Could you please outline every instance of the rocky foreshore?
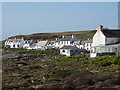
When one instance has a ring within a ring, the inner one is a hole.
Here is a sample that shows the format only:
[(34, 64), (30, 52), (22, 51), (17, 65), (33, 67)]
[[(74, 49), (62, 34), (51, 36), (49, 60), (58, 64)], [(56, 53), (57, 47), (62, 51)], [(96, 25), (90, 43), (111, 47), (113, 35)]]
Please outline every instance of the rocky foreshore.
[(38, 57), (34, 55), (27, 55), (27, 54), (20, 56), (21, 55), (11, 54), (7, 54), (9, 55), (4, 55), (2, 56), (2, 60), (9, 60), (22, 61), (28, 61), (37, 60), (44, 61), (48, 61), (56, 59), (65, 58), (61, 56), (54, 56), (52, 57), (48, 56), (44, 56)]

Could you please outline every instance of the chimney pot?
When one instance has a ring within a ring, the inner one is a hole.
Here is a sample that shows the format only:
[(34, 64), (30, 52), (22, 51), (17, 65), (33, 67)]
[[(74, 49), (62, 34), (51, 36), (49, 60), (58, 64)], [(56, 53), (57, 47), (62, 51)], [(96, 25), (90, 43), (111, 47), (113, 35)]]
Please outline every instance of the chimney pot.
[(99, 25), (97, 29), (98, 30), (103, 31), (103, 26), (101, 25)]

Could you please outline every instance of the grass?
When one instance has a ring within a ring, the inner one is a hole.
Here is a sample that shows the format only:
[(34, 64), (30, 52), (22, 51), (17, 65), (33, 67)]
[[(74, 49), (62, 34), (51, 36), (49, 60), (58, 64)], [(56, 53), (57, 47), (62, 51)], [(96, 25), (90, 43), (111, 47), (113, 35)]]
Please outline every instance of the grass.
[(52, 49), (46, 50), (31, 50), (21, 49), (17, 49), (13, 48), (15, 49), (6, 48), (2, 50), (5, 50), (3, 51), (3, 55), (8, 54), (12, 54), (25, 55), (23, 54), (33, 55), (38, 57), (43, 56), (60, 56), (59, 52), (61, 51)]
[[(31, 39), (36, 41), (37, 40), (55, 40), (55, 38), (61, 38), (63, 34), (64, 35), (71, 36), (72, 35), (76, 35), (76, 38), (79, 40), (87, 40), (88, 38), (92, 38), (96, 31), (94, 30), (90, 30), (92, 31), (80, 31), (68, 32), (54, 33), (37, 33), (29, 35), (19, 35), (11, 37), (8, 38), (16, 38), (14, 37), (19, 38), (24, 37), (26, 39)], [(4, 45), (4, 40), (3, 43)]]

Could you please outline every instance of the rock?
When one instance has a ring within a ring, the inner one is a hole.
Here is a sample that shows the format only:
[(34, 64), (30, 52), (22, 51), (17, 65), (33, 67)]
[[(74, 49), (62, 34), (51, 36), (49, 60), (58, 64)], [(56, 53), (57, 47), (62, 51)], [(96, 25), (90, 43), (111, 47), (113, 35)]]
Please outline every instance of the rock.
[(81, 77), (80, 77), (74, 80), (73, 81), (74, 86), (77, 87), (83, 85), (93, 85), (95, 83), (91, 81), (91, 78)]

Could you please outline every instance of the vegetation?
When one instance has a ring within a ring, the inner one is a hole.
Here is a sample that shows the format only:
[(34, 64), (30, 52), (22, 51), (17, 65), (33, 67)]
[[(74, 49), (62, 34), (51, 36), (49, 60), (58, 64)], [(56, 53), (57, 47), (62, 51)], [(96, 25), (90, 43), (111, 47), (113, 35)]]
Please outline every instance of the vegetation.
[[(37, 60), (35, 59), (38, 58), (51, 56), (49, 57), (59, 56), (58, 50), (43, 50), (45, 51), (37, 50), (29, 50), (27, 51), (23, 49), (19, 50), (12, 49), (11, 52), (13, 52), (18, 55), (24, 54), (31, 55), (31, 54), (36, 55), (39, 53), (40, 55), (37, 57), (32, 58), (34, 59), (29, 60), (29, 58), (27, 59), (20, 59), (18, 58), (14, 60), (8, 60), (7, 57), (3, 61), (3, 68), (2, 66), (3, 72), (2, 81), (3, 85), (3, 89), (7, 89), (29, 88), (33, 89), (40, 88), (78, 88), (87, 89), (92, 88), (92, 89), (96, 88), (113, 87), (113, 88), (118, 86), (119, 88), (120, 84), (118, 80), (118, 75), (120, 75), (118, 70), (118, 66), (116, 65), (119, 65), (120, 56), (106, 56), (93, 59), (86, 57), (79, 56), (77, 55), (69, 57), (62, 56), (59, 58), (49, 61), (45, 59), (45, 61)], [(3, 50), (4, 55), (7, 55), (4, 53), (9, 52), (10, 52), (10, 50), (7, 49)]]
[(38, 57), (43, 56), (59, 56), (59, 52), (61, 51), (52, 49), (44, 50), (30, 50), (22, 49), (18, 49), (12, 48), (14, 49), (9, 48), (5, 48), (4, 50), (3, 48), (3, 54), (2, 52), (3, 55), (7, 54), (11, 54), (12, 53), (13, 54), (24, 55), (24, 54), (38, 56)]
[(88, 58), (87, 57), (77, 56), (70, 56), (72, 57), (68, 57), (59, 59), (51, 60), (51, 62), (58, 61), (65, 61), (63, 62), (68, 61), (81, 61), (88, 60)]
[(64, 35), (71, 36), (72, 35), (76, 35), (76, 36), (78, 40), (87, 40), (88, 38), (92, 38), (96, 31), (94, 30), (90, 30), (92, 31), (80, 31), (68, 32), (54, 33), (39, 33), (28, 35), (19, 35), (11, 37), (9, 38), (16, 38), (14, 37), (19, 38), (24, 37), (26, 39), (39, 40), (55, 40), (55, 38), (61, 38), (63, 34)]
[[(96, 88), (120, 88), (119, 75), (120, 75), (118, 66), (120, 65), (120, 56), (112, 55), (114, 56), (108, 56), (100, 57), (92, 59), (88, 57), (85, 57), (85, 55), (76, 54), (76, 55), (70, 57), (66, 57), (59, 54), (60, 51), (51, 49), (52, 50), (35, 50), (15, 49), (3, 49), (3, 53), (2, 72), (3, 72), (2, 77), (3, 90), (6, 89), (10, 90), (14, 89), (19, 89), (23, 88), (22, 90), (26, 88), (33, 89), (31, 90), (42, 88), (71, 88), (89, 89), (93, 90)], [(96, 31), (94, 30), (92, 31), (81, 31), (73, 32), (53, 33), (40, 33), (29, 35), (20, 35), (12, 37), (9, 38), (11, 38), (18, 37), (16, 38), (24, 37), (25, 39), (42, 40), (55, 40), (55, 38), (61, 38), (62, 35), (66, 35), (71, 36), (72, 34), (76, 35), (77, 39), (80, 40), (87, 40), (87, 38), (92, 38), (94, 34)]]
[(120, 56), (112, 55), (114, 56), (107, 56), (96, 58), (95, 60), (91, 61), (91, 64), (95, 64), (101, 66), (116, 66), (120, 65)]

